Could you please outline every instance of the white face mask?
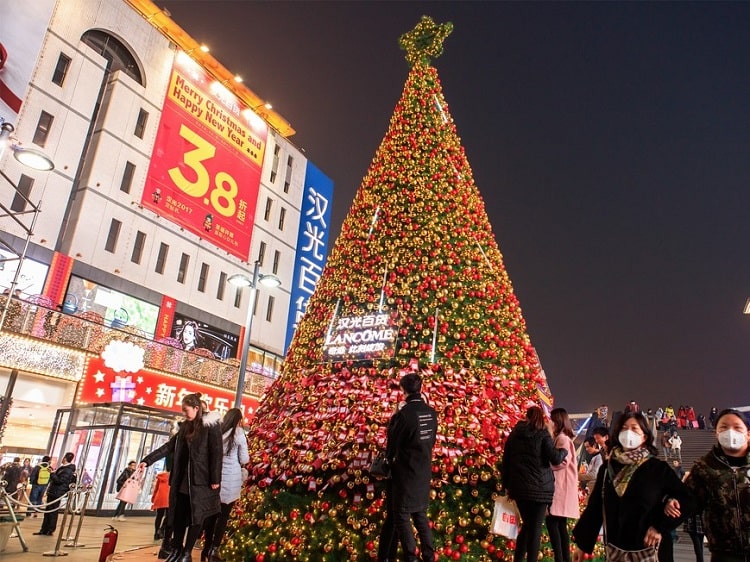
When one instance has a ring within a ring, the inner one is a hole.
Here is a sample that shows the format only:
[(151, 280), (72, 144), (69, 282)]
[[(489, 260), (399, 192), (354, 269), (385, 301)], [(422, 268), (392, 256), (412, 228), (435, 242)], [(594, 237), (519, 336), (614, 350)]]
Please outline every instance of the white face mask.
[(730, 450), (741, 450), (747, 445), (747, 434), (731, 429), (718, 433), (718, 442), (723, 447)]
[(619, 432), (618, 439), (623, 448), (628, 449), (636, 449), (642, 444), (644, 436), (630, 429)]

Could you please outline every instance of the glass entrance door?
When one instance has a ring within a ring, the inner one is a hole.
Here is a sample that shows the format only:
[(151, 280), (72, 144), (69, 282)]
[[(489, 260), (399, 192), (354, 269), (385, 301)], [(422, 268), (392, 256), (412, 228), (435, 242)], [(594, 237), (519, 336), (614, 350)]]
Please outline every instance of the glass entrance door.
[[(129, 461), (133, 460), (137, 462), (147, 454), (167, 441), (175, 418), (173, 414), (150, 408), (121, 403), (115, 404), (101, 404), (68, 411), (58, 412), (53, 448), (58, 457), (69, 451), (74, 453), (79, 483), (93, 485), (87, 511), (99, 515), (106, 515), (113, 512), (118, 503), (116, 485), (116, 480)], [(150, 512), (152, 483), (156, 474), (163, 469), (163, 461), (149, 467), (137, 502), (128, 508), (131, 513), (146, 513)], [(64, 431), (62, 426), (67, 417), (67, 427)]]

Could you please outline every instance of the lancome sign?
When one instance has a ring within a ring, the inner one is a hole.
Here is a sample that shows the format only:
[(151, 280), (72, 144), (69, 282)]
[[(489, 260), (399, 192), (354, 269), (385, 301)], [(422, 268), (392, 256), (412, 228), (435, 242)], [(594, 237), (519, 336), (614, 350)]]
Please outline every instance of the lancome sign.
[(388, 312), (368, 315), (343, 317), (335, 319), (328, 331), (324, 346), (324, 353), (328, 359), (363, 359), (378, 358), (392, 355), (398, 331), (397, 318)]

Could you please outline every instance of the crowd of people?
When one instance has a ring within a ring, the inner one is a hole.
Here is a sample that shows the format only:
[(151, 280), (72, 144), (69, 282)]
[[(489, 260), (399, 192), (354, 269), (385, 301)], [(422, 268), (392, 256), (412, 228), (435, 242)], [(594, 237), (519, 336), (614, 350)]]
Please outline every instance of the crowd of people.
[(185, 417), (174, 434), (167, 442), (144, 457), (136, 468), (142, 471), (160, 459), (166, 459), (165, 470), (158, 474), (152, 497), (153, 509), (157, 512), (154, 537), (163, 541), (157, 557), (168, 562), (192, 562), (192, 549), (203, 536), (203, 545), (200, 556), (201, 562), (224, 562), (219, 553), (233, 505), (239, 498), (244, 476), (244, 467), (249, 461), (247, 441), (244, 431), (242, 411), (236, 408), (229, 409), (222, 418), (216, 412), (209, 412), (199, 393), (186, 395), (182, 401), (182, 410)]
[[(708, 419), (718, 442), (686, 472), (681, 465), (680, 416), (663, 416), (644, 414), (633, 400), (606, 425), (607, 408), (599, 408), (583, 446), (586, 461), (579, 465), (571, 420), (565, 408), (554, 408), (548, 415), (538, 406), (531, 406), (506, 439), (500, 469), (503, 492), (517, 504), (521, 523), (514, 550), (514, 562), (537, 562), (545, 523), (556, 562), (582, 562), (592, 552), (603, 531), (607, 559), (672, 562), (675, 531), (682, 523), (693, 543), (697, 562), (703, 562), (703, 542), (707, 540), (712, 562), (749, 562), (750, 553), (750, 425), (744, 413), (730, 409), (712, 411)], [(154, 538), (163, 540), (158, 558), (171, 562), (192, 562), (192, 549), (203, 536), (200, 562), (223, 562), (219, 552), (233, 505), (239, 498), (249, 457), (240, 409), (232, 408), (222, 417), (208, 410), (199, 394), (188, 394), (182, 400), (183, 419), (170, 439), (139, 462), (130, 461), (117, 480), (119, 490), (131, 477), (161, 459), (166, 459), (164, 470), (157, 475), (151, 501), (156, 512)], [(386, 516), (380, 533), (378, 562), (395, 562), (399, 543), (407, 561), (433, 561), (435, 550), (427, 514), (438, 416), (421, 392), (422, 380), (412, 372), (399, 381), (404, 395), (389, 422), (385, 452), (392, 472), (386, 483)], [(51, 508), (76, 480), (74, 455), (67, 452), (55, 470), (46, 456), (35, 468), (17, 458), (1, 468), (6, 493), (16, 496), (31, 483), (30, 504), (41, 505), (46, 492), (44, 518), (38, 535), (53, 535), (57, 524), (57, 509)], [(122, 517), (125, 504), (121, 501), (114, 517)], [(690, 410), (683, 407), (685, 420), (690, 421)], [(677, 428), (668, 426), (672, 417), (677, 420)], [(570, 534), (569, 521), (576, 520)]]
[[(644, 414), (632, 400), (622, 412), (615, 415), (611, 427), (606, 427), (606, 407), (595, 412), (593, 426), (583, 444), (587, 460), (578, 470), (567, 413), (561, 407), (551, 411), (546, 425), (542, 410), (535, 406), (528, 409), (525, 421), (518, 423), (506, 440), (502, 464), (502, 482), (505, 493), (517, 503), (522, 522), (515, 549), (514, 562), (537, 561), (544, 514), (555, 562), (571, 562), (571, 553), (568, 544), (567, 519), (578, 519), (572, 530), (573, 562), (585, 560), (603, 533), (607, 559), (672, 562), (676, 530), (681, 524), (692, 540), (697, 562), (703, 562), (704, 537), (708, 544), (712, 562), (747, 562), (750, 558), (750, 427), (742, 411), (712, 409), (709, 419), (718, 441), (687, 473), (681, 465), (681, 440), (677, 432), (682, 418), (691, 422), (691, 407), (682, 407), (677, 416), (667, 415), (666, 420), (676, 419), (676, 427), (657, 423), (665, 416)], [(577, 486), (582, 490), (584, 508), (579, 516)], [(658, 457), (660, 443), (664, 459)]]
[[(52, 467), (50, 456), (43, 456), (41, 461), (37, 465), (32, 467), (30, 459), (25, 459), (22, 464), (20, 457), (16, 457), (9, 463), (0, 468), (0, 478), (4, 483), (4, 491), (18, 505), (28, 505), (27, 514), (34, 518), (43, 515), (41, 527), (34, 535), (53, 535), (57, 527), (58, 513), (63, 505), (62, 501), (69, 491), (71, 484), (76, 483), (76, 467), (73, 462), (74, 454), (69, 452), (64, 455), (60, 464), (57, 468)], [(31, 492), (26, 491), (31, 485)]]

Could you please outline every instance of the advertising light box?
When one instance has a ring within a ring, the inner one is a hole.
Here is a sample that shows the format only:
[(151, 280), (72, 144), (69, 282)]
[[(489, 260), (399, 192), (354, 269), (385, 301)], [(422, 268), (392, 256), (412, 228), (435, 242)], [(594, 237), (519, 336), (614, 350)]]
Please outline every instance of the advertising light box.
[(262, 166), (268, 131), (265, 122), (210, 76), (196, 63), (183, 53), (178, 53), (171, 74), (141, 204), (243, 261), (248, 259)]

